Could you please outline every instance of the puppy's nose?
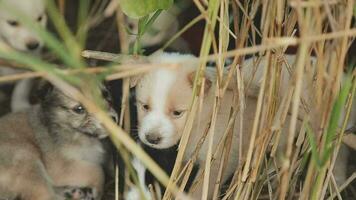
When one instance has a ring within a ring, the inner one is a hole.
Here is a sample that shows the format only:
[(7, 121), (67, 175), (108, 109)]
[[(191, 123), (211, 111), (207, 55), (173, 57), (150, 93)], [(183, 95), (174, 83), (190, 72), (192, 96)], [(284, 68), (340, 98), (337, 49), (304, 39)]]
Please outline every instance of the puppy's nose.
[(30, 42), (26, 44), (27, 49), (30, 50), (35, 50), (39, 47), (39, 43), (37, 42)]
[(158, 144), (161, 140), (162, 138), (158, 135), (153, 133), (149, 133), (146, 135), (146, 139), (149, 143), (154, 144)]

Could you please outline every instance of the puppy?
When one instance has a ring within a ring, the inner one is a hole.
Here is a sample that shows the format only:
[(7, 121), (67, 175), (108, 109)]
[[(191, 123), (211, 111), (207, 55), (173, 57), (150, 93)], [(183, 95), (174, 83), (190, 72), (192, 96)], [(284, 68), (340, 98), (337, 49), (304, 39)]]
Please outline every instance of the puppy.
[[(45, 200), (76, 199), (93, 199), (97, 200), (101, 199), (104, 181), (104, 174), (102, 166), (105, 152), (100, 139), (106, 137), (107, 133), (98, 120), (89, 113), (86, 110), (81, 104), (52, 86), (48, 85), (45, 90), (46, 92), (39, 105), (36, 105), (26, 111), (9, 114), (0, 119), (0, 198), (11, 199), (17, 198), (29, 200)], [(111, 116), (117, 120), (117, 115), (109, 105), (109, 102), (107, 107)], [(107, 92), (102, 93), (107, 96)]]
[[(170, 54), (164, 53), (155, 55), (150, 57), (150, 62), (155, 63), (175, 63), (181, 65), (174, 69), (161, 68), (137, 78), (133, 81), (133, 85), (136, 85), (136, 91), (138, 118), (139, 125), (138, 136), (141, 141), (152, 148), (163, 149), (171, 147), (175, 145), (179, 142), (185, 124), (187, 119), (187, 115), (192, 99), (192, 90), (195, 74), (200, 61), (195, 57), (190, 55)], [(195, 148), (198, 144), (200, 139), (207, 128), (212, 114), (215, 88), (215, 72), (211, 71), (206, 74), (206, 79), (204, 91), (205, 95), (199, 120), (195, 120), (183, 161), (187, 162), (193, 155)], [(213, 143), (213, 152), (217, 149), (219, 141), (224, 136), (224, 131), (227, 126), (230, 111), (233, 101), (233, 96), (232, 91), (228, 91), (225, 95), (221, 103), (222, 106), (218, 114), (215, 130), (215, 137)], [(237, 166), (238, 144), (238, 134), (233, 134), (232, 143), (230, 152), (231, 158), (228, 163), (223, 177), (223, 181), (227, 180)], [(197, 163), (201, 169), (204, 168), (208, 146), (208, 142), (204, 142), (197, 158)], [(216, 173), (218, 169), (219, 157), (212, 168)], [(250, 121), (254, 117), (253, 113), (249, 113), (247, 117)], [(196, 195), (199, 196), (199, 190)], [(214, 183), (212, 178), (211, 183)]]
[[(14, 50), (34, 54), (38, 54), (42, 47), (44, 42), (31, 28), (22, 24), (18, 19), (17, 15), (10, 10), (6, 9), (6, 7), (10, 7), (18, 11), (20, 15), (24, 16), (43, 27), (45, 27), (47, 22), (47, 17), (45, 11), (45, 0), (28, 0), (24, 1), (18, 0), (2, 0), (1, 2), (3, 6), (0, 5), (0, 44), (5, 45)], [(32, 83), (30, 79), (25, 79), (16, 83), (12, 96), (11, 107), (13, 111), (17, 111), (22, 110), (30, 106), (28, 98), (29, 98), (29, 94)], [(0, 66), (0, 75), (7, 75), (19, 72), (19, 70), (16, 70), (7, 66)]]
[[(187, 112), (191, 103), (192, 97), (192, 89), (195, 73), (199, 64), (198, 59), (190, 55), (160, 53), (150, 57), (150, 63), (174, 63), (181, 66), (173, 69), (161, 68), (150, 72), (141, 77), (137, 77), (133, 79), (132, 85), (136, 85), (137, 108), (139, 127), (138, 133), (140, 141), (153, 148), (162, 149), (171, 147), (177, 144), (180, 140), (187, 117)], [(249, 59), (245, 61), (245, 66), (241, 67), (245, 80), (245, 86), (249, 85), (249, 90), (247, 91), (246, 104), (243, 121), (242, 137), (244, 138), (241, 150), (246, 150), (249, 144), (250, 132), (251, 134), (257, 105), (257, 95), (260, 88), (264, 70), (263, 66), (267, 65), (267, 59), (263, 58), (258, 66), (257, 70), (252, 67), (253, 59)], [(200, 116), (195, 119), (183, 160), (185, 163), (192, 157), (197, 146), (200, 140), (209, 126), (210, 121), (213, 111), (213, 104), (215, 96), (215, 83), (216, 71), (207, 69), (205, 75), (204, 99), (202, 103)], [(222, 158), (222, 149), (218, 147), (218, 143), (223, 137), (227, 127), (231, 108), (234, 103), (233, 91), (227, 90), (221, 101), (221, 106), (217, 114), (213, 142), (213, 152), (217, 151), (215, 160), (211, 167), (211, 175), (218, 174), (219, 164)], [(232, 141), (229, 153), (229, 159), (225, 166), (221, 182), (223, 183), (231, 176), (238, 165), (239, 145), (239, 132), (240, 128), (237, 125), (240, 119), (238, 115), (235, 119), (235, 126), (230, 141)], [(204, 169), (208, 150), (208, 139), (206, 139), (199, 152), (196, 163), (199, 165), (200, 169)], [(283, 67), (282, 74), (282, 91), (286, 91), (288, 81), (290, 77), (286, 67)], [(212, 198), (212, 194), (216, 177), (210, 177), (208, 198)], [(306, 100), (308, 104), (311, 100), (308, 98), (307, 87), (310, 85), (304, 84), (304, 90), (302, 95)], [(201, 187), (193, 193), (194, 197), (201, 198)], [(293, 64), (296, 56), (287, 56), (288, 64)], [(283, 131), (288, 130), (284, 126)], [(242, 151), (242, 156), (246, 153)], [(298, 125), (300, 128), (301, 122)]]

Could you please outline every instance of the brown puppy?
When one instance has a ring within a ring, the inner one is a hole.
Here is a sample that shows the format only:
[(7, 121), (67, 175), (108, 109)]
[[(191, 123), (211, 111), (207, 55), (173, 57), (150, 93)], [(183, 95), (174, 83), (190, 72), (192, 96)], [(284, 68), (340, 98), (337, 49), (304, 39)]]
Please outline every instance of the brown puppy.
[[(42, 100), (40, 104), (35, 106), (26, 112), (12, 113), (0, 119), (0, 198), (10, 199), (19, 198), (27, 200), (88, 199), (101, 199), (102, 191), (104, 180), (104, 175), (102, 167), (105, 152), (99, 139), (107, 136), (106, 130), (101, 125), (99, 121), (86, 111), (82, 105), (55, 88), (49, 87), (48, 91)], [(118, 117), (110, 106), (110, 113), (114, 118)]]

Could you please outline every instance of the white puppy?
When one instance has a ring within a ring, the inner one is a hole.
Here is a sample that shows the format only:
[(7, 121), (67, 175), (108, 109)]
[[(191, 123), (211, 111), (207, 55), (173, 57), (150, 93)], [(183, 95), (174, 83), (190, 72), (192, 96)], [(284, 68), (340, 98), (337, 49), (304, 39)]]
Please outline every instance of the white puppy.
[[(154, 55), (149, 58), (150, 62), (159, 64), (164, 63), (178, 64), (181, 66), (173, 69), (161, 68), (150, 72), (141, 77), (134, 78), (133, 85), (136, 85), (136, 93), (139, 128), (138, 133), (140, 141), (153, 148), (162, 149), (171, 147), (177, 144), (181, 138), (187, 118), (187, 112), (190, 106), (192, 98), (192, 90), (195, 73), (199, 65), (199, 61), (196, 57), (189, 55), (172, 54), (163, 53)], [(258, 68), (254, 68), (252, 59), (245, 60), (245, 65), (241, 68), (245, 79), (245, 85), (249, 84), (249, 90), (247, 91), (246, 104), (243, 121), (243, 146), (241, 149), (245, 151), (249, 143), (250, 133), (251, 135), (257, 104), (257, 95), (261, 85), (261, 81), (263, 77), (264, 66), (267, 66), (268, 60), (264, 58), (259, 64)], [(213, 104), (215, 96), (215, 83), (216, 71), (208, 69), (205, 75), (204, 99), (202, 103), (200, 117), (195, 119), (186, 150), (183, 161), (186, 162), (191, 158), (200, 140), (209, 126), (211, 117), (213, 112)], [(228, 126), (228, 121), (230, 114), (231, 107), (234, 103), (233, 92), (228, 89), (221, 101), (221, 106), (216, 118), (213, 142), (213, 152), (217, 151), (218, 153), (211, 167), (211, 172), (209, 188), (209, 198), (211, 198), (216, 178), (213, 174), (218, 174), (220, 160), (222, 159), (222, 148), (218, 148), (218, 143), (224, 136), (225, 131)], [(231, 176), (238, 165), (239, 135), (239, 115), (236, 116), (235, 126), (231, 140), (232, 142), (228, 162), (226, 163), (221, 182), (223, 183)], [(197, 158), (197, 163), (201, 169), (204, 168), (208, 150), (208, 139), (206, 139), (202, 146)], [(291, 78), (285, 66), (282, 67), (282, 77), (281, 90), (286, 93), (288, 82)], [(309, 86), (306, 80), (303, 86), (304, 89), (302, 95), (307, 104), (311, 103)], [(291, 66), (295, 60), (296, 56), (287, 56), (286, 59)], [(195, 197), (199, 197), (201, 193), (201, 187), (194, 194)], [(287, 130), (288, 124), (283, 127), (283, 131)], [(355, 122), (355, 119), (351, 119), (350, 122)], [(302, 124), (299, 122), (298, 127)], [(302, 111), (299, 112), (303, 115)]]
[[(151, 72), (142, 77), (138, 77), (136, 89), (139, 127), (139, 137), (142, 142), (153, 148), (162, 149), (171, 147), (177, 144), (181, 137), (187, 119), (187, 115), (192, 99), (192, 89), (196, 70), (199, 62), (196, 57), (190, 55), (170, 54), (163, 53), (154, 55), (149, 58), (151, 63), (173, 63), (180, 64), (179, 68), (171, 69), (162, 68)], [(212, 114), (215, 88), (215, 71), (206, 74), (205, 93), (200, 120), (195, 120), (185, 154), (184, 161), (188, 161), (191, 157), (198, 143), (209, 123)], [(219, 142), (222, 138), (227, 125), (230, 111), (233, 101), (233, 96), (232, 91), (228, 91), (220, 104), (223, 105), (218, 113), (213, 146), (214, 151), (216, 150)], [(233, 142), (231, 152), (231, 158), (228, 163), (223, 178), (224, 182), (232, 173), (237, 165), (238, 143), (238, 134), (233, 134)], [(197, 164), (202, 168), (204, 168), (208, 146), (208, 142), (204, 142), (197, 159)], [(214, 174), (218, 169), (219, 158), (212, 167)], [(253, 112), (245, 118), (253, 119)], [(255, 106), (254, 101), (247, 106)], [(210, 182), (213, 183), (213, 178)]]
[[(0, 6), (0, 44), (8, 46), (8, 47), (18, 51), (36, 54), (40, 51), (43, 44), (42, 39), (29, 27), (21, 23), (18, 15), (26, 17), (34, 22), (39, 24), (45, 28), (47, 21), (47, 17), (45, 13), (45, 0), (2, 0)], [(13, 92), (11, 106), (13, 111), (17, 111), (29, 107), (28, 97), (31, 86), (31, 80), (26, 79), (18, 82), (16, 85)], [(18, 70), (4, 66), (0, 66), (0, 75), (7, 75), (19, 72)]]
[(47, 18), (45, 12), (45, 4), (44, 0), (28, 0), (24, 1), (18, 0), (2, 0), (3, 7), (0, 6), (0, 41), (5, 43), (16, 50), (21, 51), (34, 51), (39, 50), (43, 43), (42, 39), (29, 27), (22, 24), (19, 20), (18, 16), (10, 10), (6, 9), (6, 7), (12, 7), (15, 11), (22, 12), (18, 14), (24, 16), (38, 23), (44, 27), (46, 24)]

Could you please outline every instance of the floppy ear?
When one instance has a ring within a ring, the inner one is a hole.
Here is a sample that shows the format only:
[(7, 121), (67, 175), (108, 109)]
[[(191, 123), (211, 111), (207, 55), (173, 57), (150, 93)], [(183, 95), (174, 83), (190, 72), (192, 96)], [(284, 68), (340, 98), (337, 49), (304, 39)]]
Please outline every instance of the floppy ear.
[(41, 80), (37, 89), (36, 95), (37, 97), (40, 101), (44, 101), (49, 94), (53, 92), (54, 88), (54, 87), (50, 82), (43, 80), (42, 81)]
[[(205, 74), (204, 92), (206, 94), (208, 93), (212, 85), (215, 78), (215, 77), (212, 76), (214, 75), (209, 73), (211, 72), (206, 71)], [(192, 88), (193, 87), (196, 74), (197, 71), (194, 71), (189, 73), (188, 74), (187, 78), (189, 83), (190, 84)]]

